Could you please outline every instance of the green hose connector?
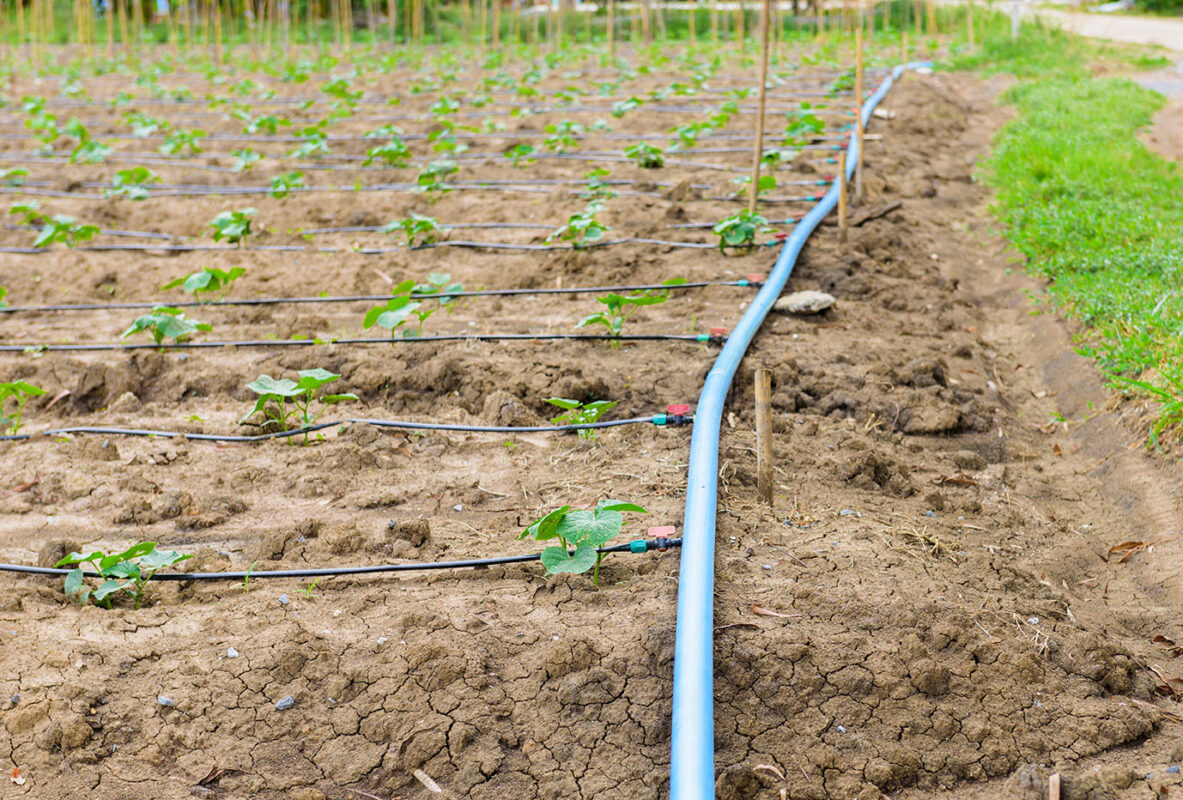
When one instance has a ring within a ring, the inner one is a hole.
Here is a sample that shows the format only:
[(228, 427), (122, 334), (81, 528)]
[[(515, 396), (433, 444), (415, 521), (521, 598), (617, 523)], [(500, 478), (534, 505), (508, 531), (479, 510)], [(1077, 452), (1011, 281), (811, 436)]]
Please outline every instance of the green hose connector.
[(668, 415), (664, 414), (656, 414), (653, 416), (652, 423), (656, 426), (663, 426), (667, 424), (668, 419)]
[(629, 543), (629, 551), (632, 553), (646, 553), (648, 549), (647, 541), (643, 539), (634, 540)]

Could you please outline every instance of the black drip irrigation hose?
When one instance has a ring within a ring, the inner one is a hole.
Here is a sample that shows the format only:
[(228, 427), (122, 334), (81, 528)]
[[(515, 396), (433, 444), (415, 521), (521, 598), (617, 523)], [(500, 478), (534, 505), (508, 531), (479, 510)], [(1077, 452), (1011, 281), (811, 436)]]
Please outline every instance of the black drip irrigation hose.
[[(0, 318), (5, 314), (149, 309), (161, 306), (215, 308), (219, 307), (364, 302), (379, 302), (391, 299), (389, 295), (355, 295), (346, 296), (233, 299), (207, 302), (195, 301), (168, 302), (168, 301), (0, 307)], [(654, 290), (685, 290), (716, 286), (726, 287), (761, 288), (763, 276), (753, 275), (747, 278), (731, 281), (704, 281), (675, 284), (640, 284), (604, 286), (482, 290), (416, 294), (415, 299), (443, 299), (447, 298), (608, 293)], [(712, 223), (702, 223), (709, 228)]]
[[(199, 573), (183, 573), (161, 572), (153, 574), (151, 581), (240, 580), (323, 577), (417, 571), (437, 569), (479, 568), (506, 564), (523, 563), (540, 560), (541, 554), (537, 554), (451, 561), (352, 567), (282, 570), (258, 570)], [(681, 547), (681, 538), (658, 537), (654, 539), (640, 539), (624, 544), (598, 548), (597, 553), (643, 553)], [(0, 571), (24, 574), (64, 577), (72, 571), (68, 569), (41, 567), (13, 564), (0, 564)], [(101, 577), (97, 573), (83, 572), (86, 577)]]
[[(323, 247), (306, 247), (294, 245), (260, 245), (241, 247), (212, 245), (164, 244), (106, 244), (79, 246), (72, 249), (77, 252), (230, 252), (259, 251), (268, 252), (289, 252), (313, 254), (339, 254), (380, 255), (411, 250), (423, 250), (453, 247), (458, 248), (510, 251), (557, 251), (586, 250), (630, 244), (641, 244), (684, 249), (716, 249), (716, 244), (704, 242), (686, 242), (638, 237), (599, 240), (580, 244), (542, 244), (446, 240), (413, 246), (401, 245), (361, 248)], [(58, 252), (49, 248), (2, 246), (0, 253), (20, 255), (41, 255)], [(796, 202), (796, 199), (770, 198), (763, 202)]]
[(517, 341), (676, 341), (717, 344), (725, 343), (726, 335), (717, 333), (680, 335), (674, 334), (464, 334), (382, 338), (290, 339), (198, 342), (187, 341), (165, 346), (149, 343), (47, 344), (11, 345), (0, 345), (0, 353), (89, 352), (147, 350), (193, 350), (237, 347), (248, 348), (277, 348), (303, 346), (362, 345), (390, 345), (461, 341), (478, 342)]
[(193, 441), (236, 443), (252, 443), (296, 437), (347, 424), (362, 424), (374, 427), (404, 430), (428, 430), (473, 433), (517, 434), (526, 433), (561, 433), (610, 428), (638, 424), (651, 424), (658, 427), (677, 426), (693, 423), (693, 415), (669, 413), (579, 424), (542, 426), (488, 426), (355, 418), (317, 423), (297, 429), (252, 435), (226, 435), (191, 433), (145, 429), (81, 426), (48, 429), (34, 433), (14, 434), (0, 436), (0, 441), (25, 441), (39, 437), (84, 434), (172, 439), (183, 437)]

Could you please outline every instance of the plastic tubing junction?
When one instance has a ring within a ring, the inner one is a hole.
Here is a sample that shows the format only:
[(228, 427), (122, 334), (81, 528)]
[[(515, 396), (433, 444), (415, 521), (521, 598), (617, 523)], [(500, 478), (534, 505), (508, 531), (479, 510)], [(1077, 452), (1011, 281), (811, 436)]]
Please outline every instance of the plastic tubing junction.
[[(764, 285), (734, 328), (707, 376), (697, 404), (691, 444), (678, 589), (672, 709), (670, 800), (709, 800), (715, 797), (713, 706), (713, 606), (719, 436), (724, 403), (739, 363), (777, 297), (781, 294), (808, 237), (837, 204), (839, 187), (833, 186), (791, 233)], [(916, 62), (896, 67), (863, 105), (861, 115), (864, 125), (904, 70), (930, 67), (930, 62)], [(848, 179), (853, 173), (858, 153), (858, 139), (852, 139), (846, 168)]]

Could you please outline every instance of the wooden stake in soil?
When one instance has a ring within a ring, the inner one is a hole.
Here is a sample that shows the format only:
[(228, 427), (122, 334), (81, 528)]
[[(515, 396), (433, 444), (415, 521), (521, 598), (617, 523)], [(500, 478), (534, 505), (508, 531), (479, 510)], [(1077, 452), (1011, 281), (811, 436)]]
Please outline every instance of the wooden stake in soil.
[(770, 506), (773, 502), (774, 474), (774, 461), (771, 395), (772, 371), (765, 368), (755, 370), (755, 404), (757, 455), (758, 494), (761, 501)]
[(840, 243), (845, 244), (847, 240), (847, 168), (847, 150), (841, 150), (838, 155), (838, 168), (837, 179), (839, 188), (838, 203), (838, 215), (839, 237)]
[(769, 25), (771, 13), (771, 0), (763, 0), (760, 19), (761, 61), (759, 80), (759, 89), (751, 179), (748, 208), (750, 213), (755, 213), (757, 205), (758, 187), (763, 150), (763, 136), (765, 121), (765, 114), (769, 52)]
[(615, 35), (615, 0), (607, 0), (607, 9), (606, 32), (608, 47), (608, 54), (610, 59), (614, 58)]
[(854, 199), (855, 203), (862, 203), (865, 198), (863, 174), (865, 139), (861, 113), (861, 107), (856, 107), (855, 112), (856, 121), (855, 136), (857, 143), (857, 153), (855, 161), (855, 186)]
[(901, 37), (901, 64), (907, 64), (909, 60), (908, 31), (903, 31)]
[(863, 92), (864, 57), (862, 32), (860, 28), (856, 33), (856, 103), (854, 111), (855, 115), (855, 129), (858, 145), (855, 168), (855, 196), (856, 202), (862, 202), (864, 198), (863, 173), (863, 151), (864, 147), (863, 126), (861, 108), (864, 101)]
[(1060, 800), (1061, 796), (1061, 775), (1057, 772), (1049, 776), (1048, 787), (1048, 800)]
[(975, 47), (975, 31), (973, 13), (973, 0), (967, 0), (967, 22), (968, 44), (971, 49)]

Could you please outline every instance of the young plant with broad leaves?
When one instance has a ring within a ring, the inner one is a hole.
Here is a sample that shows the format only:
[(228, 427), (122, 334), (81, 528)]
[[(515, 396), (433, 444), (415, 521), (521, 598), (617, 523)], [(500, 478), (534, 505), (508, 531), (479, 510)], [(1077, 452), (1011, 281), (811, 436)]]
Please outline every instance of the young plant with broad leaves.
[(225, 241), (229, 243), (241, 245), (241, 241), (253, 234), (252, 225), (252, 218), (259, 212), (253, 208), (246, 208), (237, 210), (220, 212), (209, 224), (214, 229), (213, 238), (215, 242)]
[(640, 167), (644, 169), (658, 169), (664, 167), (664, 154), (661, 148), (645, 143), (638, 143), (625, 149), (624, 155), (632, 160)]
[(217, 300), (221, 302), (225, 298), (234, 282), (247, 272), (243, 267), (233, 267), (228, 270), (207, 266), (198, 271), (166, 283), (161, 288), (165, 291), (179, 287), (202, 303), (210, 302), (211, 298), (201, 296), (217, 294)]
[(547, 238), (548, 243), (558, 240), (570, 243), (575, 249), (581, 249), (601, 239), (610, 228), (599, 220), (597, 216), (604, 208), (603, 203), (598, 201), (591, 201), (584, 210), (570, 216), (567, 222), (550, 234)]
[[(546, 402), (564, 410), (564, 412), (552, 418), (551, 422), (558, 425), (587, 425), (596, 423), (609, 410), (617, 405), (617, 401), (598, 400), (584, 403), (577, 400), (565, 398), (554, 397), (546, 399)], [(579, 438), (590, 441), (595, 439), (596, 432), (595, 428), (584, 428), (577, 431)]]
[(231, 169), (236, 173), (242, 173), (250, 171), (263, 157), (263, 156), (249, 147), (245, 147), (231, 152), (236, 159)]
[(161, 182), (160, 176), (148, 167), (138, 166), (117, 171), (112, 179), (112, 188), (104, 190), (104, 196), (109, 199), (120, 197), (135, 201), (144, 201), (150, 196), (149, 185)]
[[(193, 556), (169, 550), (158, 550), (155, 542), (146, 542), (133, 545), (123, 552), (107, 555), (100, 551), (95, 551), (88, 554), (73, 552), (57, 563), (56, 567), (74, 567), (67, 575), (64, 582), (65, 595), (84, 606), (90, 599), (97, 605), (108, 609), (112, 608), (112, 600), (120, 592), (126, 593), (134, 602), (135, 609), (139, 609), (144, 598), (147, 584), (159, 570), (190, 558)], [(102, 577), (100, 585), (92, 590), (86, 582), (87, 577)], [(94, 572), (86, 572), (81, 568), (83, 564), (92, 566)]]
[(408, 246), (412, 248), (425, 246), (433, 243), (439, 239), (442, 229), (438, 222), (435, 218), (420, 215), (413, 212), (410, 216), (394, 220), (382, 228), (383, 232), (390, 236), (400, 233), (404, 236)]
[(736, 248), (748, 253), (752, 251), (756, 244), (756, 237), (772, 230), (768, 225), (768, 220), (759, 214), (745, 209), (725, 218), (715, 225), (712, 230), (719, 238), (719, 250), (725, 253), (727, 248)]
[(11, 206), (8, 214), (21, 216), (26, 225), (41, 227), (33, 243), (34, 248), (44, 248), (56, 243), (61, 243), (70, 248), (76, 247), (80, 242), (89, 241), (101, 232), (96, 225), (78, 223), (75, 217), (61, 214), (56, 214), (50, 217), (42, 213), (36, 200), (25, 203), (18, 203)]
[(32, 398), (46, 393), (44, 389), (20, 380), (0, 383), (0, 433), (7, 435), (15, 435), (19, 432), (23, 424), (22, 420), (24, 407)]
[[(273, 431), (305, 430), (303, 443), (308, 444), (307, 428), (312, 427), (329, 407), (350, 400), (358, 400), (357, 396), (351, 393), (332, 394), (322, 391), (325, 386), (339, 379), (341, 375), (319, 368), (299, 371), (296, 382), (286, 378), (275, 379), (265, 373), (246, 386), (258, 396), (255, 405), (241, 420), (239, 424), (245, 424), (252, 416), (262, 413), (264, 420), (259, 427)], [(313, 404), (318, 402), (322, 407), (314, 413)]]
[(432, 161), (421, 169), (416, 178), (418, 190), (425, 193), (438, 195), (451, 191), (446, 182), (449, 176), (458, 172), (460, 167), (453, 161), (444, 159)]
[(824, 131), (825, 127), (824, 121), (814, 113), (814, 108), (809, 102), (803, 102), (799, 108), (786, 112), (786, 125), (784, 131), (784, 144), (789, 147), (800, 147), (810, 143), (815, 137)]
[(533, 523), (519, 534), (518, 539), (532, 538), (536, 541), (558, 541), (557, 545), (548, 546), (542, 551), (540, 559), (548, 574), (555, 575), (565, 573), (581, 574), (593, 569), (593, 582), (598, 587), (600, 566), (605, 554), (599, 551), (621, 532), (624, 522), (623, 512), (646, 514), (646, 510), (637, 504), (612, 500), (602, 500), (592, 510), (574, 509), (567, 505), (550, 512)]
[(200, 331), (209, 332), (213, 330), (210, 324), (186, 318), (185, 313), (179, 308), (163, 306), (156, 306), (148, 314), (138, 317), (127, 330), (122, 333), (122, 339), (140, 332), (148, 332), (152, 337), (156, 345), (163, 350), (165, 339), (173, 339), (175, 343), (182, 343), (195, 333)]
[[(600, 297), (596, 300), (603, 305), (603, 309), (583, 318), (576, 327), (581, 328), (594, 325), (602, 325), (615, 340), (611, 342), (611, 347), (620, 347), (619, 338), (622, 334), (625, 323), (638, 308), (664, 303), (670, 297), (670, 289), (648, 289), (631, 294), (625, 295), (611, 293)], [(670, 287), (682, 285), (686, 282), (684, 278), (674, 278), (663, 282), (663, 286)]]
[(422, 284), (408, 279), (394, 287), (389, 300), (369, 310), (363, 320), (363, 327), (367, 330), (375, 326), (389, 331), (392, 339), (401, 328), (413, 317), (418, 323), (415, 331), (405, 330), (401, 338), (414, 338), (422, 336), (425, 322), (439, 310), (446, 310), (449, 314), (457, 301), (456, 293), (463, 292), (462, 284), (451, 282), (451, 275), (446, 273), (431, 273)]
[(304, 173), (300, 171), (292, 171), (273, 177), (269, 194), (272, 198), (281, 199), (288, 197), (294, 189), (305, 187), (304, 178)]
[(532, 145), (525, 143), (518, 143), (506, 150), (504, 155), (511, 161), (513, 167), (518, 168), (535, 163), (536, 159), (533, 156), (535, 150)]
[(367, 167), (377, 162), (383, 162), (387, 168), (403, 168), (407, 166), (411, 158), (411, 152), (402, 139), (397, 137), (392, 137), (388, 142), (368, 149), (362, 166)]
[(177, 127), (170, 131), (158, 149), (161, 154), (170, 155), (192, 156), (200, 154), (204, 150), (200, 145), (200, 139), (208, 135), (204, 130), (194, 129), (186, 129)]

